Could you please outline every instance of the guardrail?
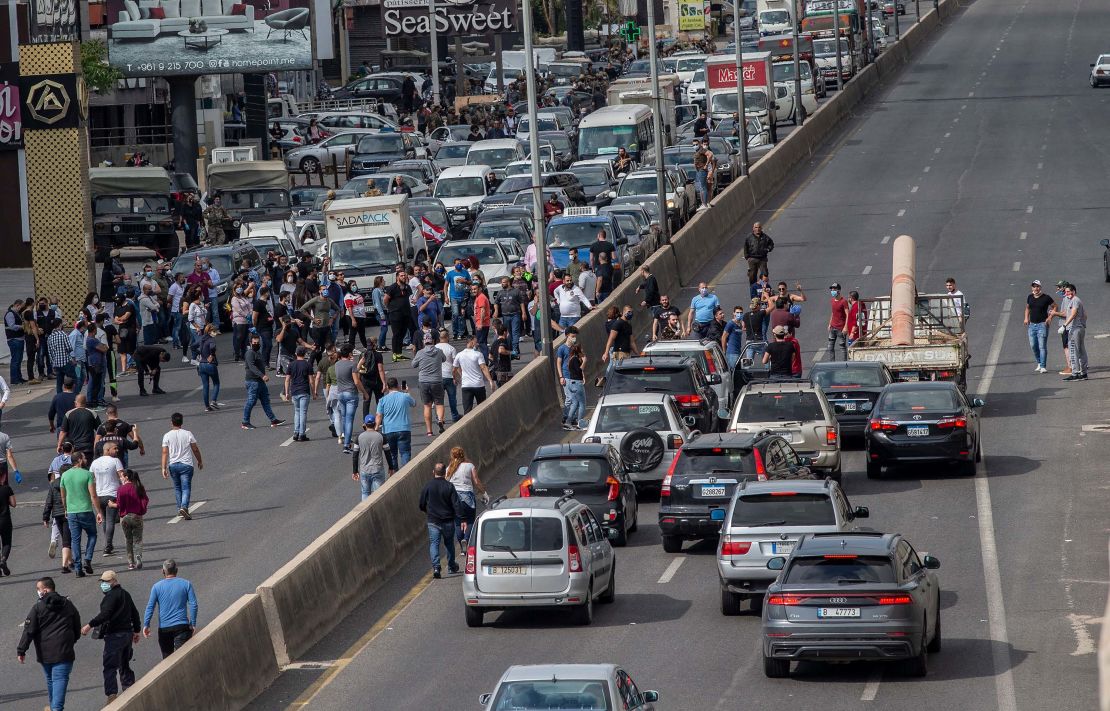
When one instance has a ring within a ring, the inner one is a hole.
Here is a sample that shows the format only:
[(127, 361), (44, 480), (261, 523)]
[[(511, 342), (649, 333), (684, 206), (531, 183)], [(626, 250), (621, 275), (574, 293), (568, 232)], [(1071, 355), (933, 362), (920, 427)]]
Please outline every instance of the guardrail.
[[(210, 623), (178, 652), (156, 666), (106, 709), (156, 711), (169, 707), (210, 711), (241, 709), (276, 678), (279, 668), (308, 651), (364, 600), (382, 586), (426, 538), (425, 519), (414, 504), (436, 461), (447, 461), (450, 447), (463, 446), (480, 469), (496, 466), (527, 434), (554, 419), (560, 404), (549, 358), (538, 357), (439, 440), (421, 452), (370, 499), (361, 503), (257, 588)], [(758, 162), (747, 177), (739, 179), (717, 197), (713, 208), (700, 212), (648, 261), (662, 291), (675, 293), (721, 250), (741, 248), (742, 229), (758, 206), (774, 195), (802, 162), (810, 158), (877, 82), (898, 70), (944, 18), (956, 12), (958, 0), (942, 0), (937, 11), (930, 11), (892, 46)], [(578, 322), (579, 340), (590, 354), (601, 354), (606, 338), (603, 309), (596, 309)], [(640, 301), (635, 292), (638, 279), (630, 274), (611, 295), (608, 304), (634, 304)], [(634, 328), (645, 329), (649, 316), (638, 308)], [(599, 358), (590, 358), (590, 378), (604, 369)]]

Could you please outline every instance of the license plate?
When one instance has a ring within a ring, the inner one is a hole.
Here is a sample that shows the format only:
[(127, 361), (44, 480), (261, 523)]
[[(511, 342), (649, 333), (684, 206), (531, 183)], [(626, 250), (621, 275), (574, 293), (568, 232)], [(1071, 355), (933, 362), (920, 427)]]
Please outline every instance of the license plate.
[(772, 553), (777, 554), (784, 554), (782, 555), (790, 554), (793, 550), (795, 546), (795, 542), (791, 541), (785, 542), (776, 542), (772, 543)]
[(840, 403), (842, 406), (845, 412), (854, 412), (858, 410), (858, 403), (849, 401)]
[(913, 437), (929, 436), (929, 426), (907, 426), (907, 435)]
[(920, 373), (917, 371), (903, 371), (898, 374), (898, 379), (905, 382), (916, 382), (920, 381)]
[(774, 433), (783, 437), (788, 443), (792, 443), (793, 439), (792, 432), (788, 431), (777, 431)]
[(527, 573), (527, 566), (520, 565), (516, 566), (494, 565), (488, 567), (487, 572), (491, 575), (523, 575)]
[(723, 497), (726, 493), (726, 488), (723, 486), (703, 486), (701, 488), (701, 495), (704, 497), (710, 496), (717, 497)]
[(860, 608), (828, 607), (819, 607), (816, 614), (820, 618), (856, 618), (860, 617)]

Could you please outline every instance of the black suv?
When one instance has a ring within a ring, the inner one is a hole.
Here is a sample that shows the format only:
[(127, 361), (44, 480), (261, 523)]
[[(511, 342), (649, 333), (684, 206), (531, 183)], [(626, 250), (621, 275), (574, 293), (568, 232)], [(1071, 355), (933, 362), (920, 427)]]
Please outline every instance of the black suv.
[(842, 437), (848, 435), (864, 435), (872, 411), (884, 387), (893, 381), (893, 376), (885, 364), (877, 362), (849, 361), (827, 361), (814, 364), (809, 372), (812, 384), (823, 391), (828, 401), (834, 408)]
[(641, 356), (627, 358), (614, 364), (607, 373), (603, 394), (651, 392), (669, 393), (673, 395), (680, 409), (680, 415), (695, 417), (695, 427), (704, 433), (713, 432), (718, 429), (719, 404), (717, 396), (700, 366), (692, 358), (673, 356)]
[(618, 533), (610, 538), (614, 546), (627, 545), (628, 535), (636, 529), (638, 521), (638, 511), (635, 485), (628, 475), (617, 451), (609, 444), (573, 444), (545, 445), (538, 447), (530, 464), (519, 468), (518, 473), (522, 478), (519, 488), (519, 496), (561, 497), (568, 494), (589, 507), (605, 529), (613, 529)]
[(685, 444), (676, 455), (662, 485), (658, 517), (664, 551), (671, 553), (680, 552), (683, 541), (717, 537), (735, 488), (744, 478), (767, 479), (813, 478), (805, 459), (798, 456), (782, 436), (765, 430), (757, 433), (725, 433), (705, 435)]

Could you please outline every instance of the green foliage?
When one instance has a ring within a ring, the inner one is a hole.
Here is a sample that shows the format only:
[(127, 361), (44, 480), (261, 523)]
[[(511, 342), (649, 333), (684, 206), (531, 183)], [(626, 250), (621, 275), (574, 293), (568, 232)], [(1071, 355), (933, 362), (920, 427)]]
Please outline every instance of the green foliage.
[(90, 91), (95, 91), (99, 93), (106, 93), (114, 89), (117, 83), (123, 76), (121, 72), (107, 63), (107, 45), (103, 40), (95, 39), (81, 43), (80, 54), (82, 72), (86, 84)]

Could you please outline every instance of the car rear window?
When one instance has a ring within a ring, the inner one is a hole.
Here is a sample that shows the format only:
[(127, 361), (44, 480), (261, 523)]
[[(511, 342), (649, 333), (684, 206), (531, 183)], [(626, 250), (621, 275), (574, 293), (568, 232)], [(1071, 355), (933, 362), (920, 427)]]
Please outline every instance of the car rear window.
[(713, 448), (711, 449), (701, 449), (683, 450), (678, 458), (674, 471), (674, 475), (709, 474), (715, 470), (745, 473), (745, 459), (751, 455), (751, 448)]
[(880, 369), (874, 368), (835, 368), (818, 370), (813, 373), (813, 379), (816, 385), (823, 388), (836, 387), (880, 387), (884, 384)]
[(834, 526), (836, 522), (832, 502), (825, 493), (767, 492), (769, 493), (742, 495), (735, 505), (732, 518), (732, 526)]
[(515, 681), (502, 684), (492, 705), (493, 711), (517, 711), (522, 709), (535, 710), (572, 710), (607, 711), (612, 708), (606, 683), (599, 680), (568, 680), (551, 678), (543, 681)]
[(952, 390), (944, 389), (934, 389), (904, 390), (900, 389), (884, 393), (879, 408), (894, 411), (950, 411), (958, 408), (955, 394)]
[(709, 373), (713, 371), (709, 366), (705, 350), (701, 349), (695, 350), (671, 350), (664, 348), (652, 348), (650, 352), (654, 355), (667, 355), (692, 358), (696, 360), (704, 372)]
[(605, 481), (611, 472), (606, 458), (599, 458), (568, 457), (556, 459), (545, 459), (533, 462), (530, 468), (530, 475), (534, 483), (550, 486), (565, 486), (591, 484)]
[(866, 583), (895, 583), (895, 576), (891, 562), (888, 558), (880, 556), (866, 556), (834, 555), (836, 556), (803, 557), (795, 558), (786, 572), (783, 579), (786, 584), (837, 584)]
[(825, 416), (818, 397), (814, 392), (799, 392), (797, 393), (751, 393), (744, 397), (740, 409), (738, 422), (801, 421), (825, 420)]
[(647, 428), (653, 430), (666, 430), (670, 428), (666, 412), (662, 404), (631, 404), (629, 405), (613, 405), (602, 407), (595, 431), (608, 433), (613, 432), (628, 432), (638, 428)]
[(563, 543), (563, 529), (561, 518), (521, 516), (487, 519), (482, 523), (481, 538), (481, 545), (484, 550), (539, 551), (548, 551), (561, 550)]
[(665, 368), (654, 366), (646, 366), (642, 368), (614, 370), (608, 377), (608, 383), (605, 393), (637, 393), (646, 391), (652, 392), (687, 393), (695, 391), (688, 368)]

